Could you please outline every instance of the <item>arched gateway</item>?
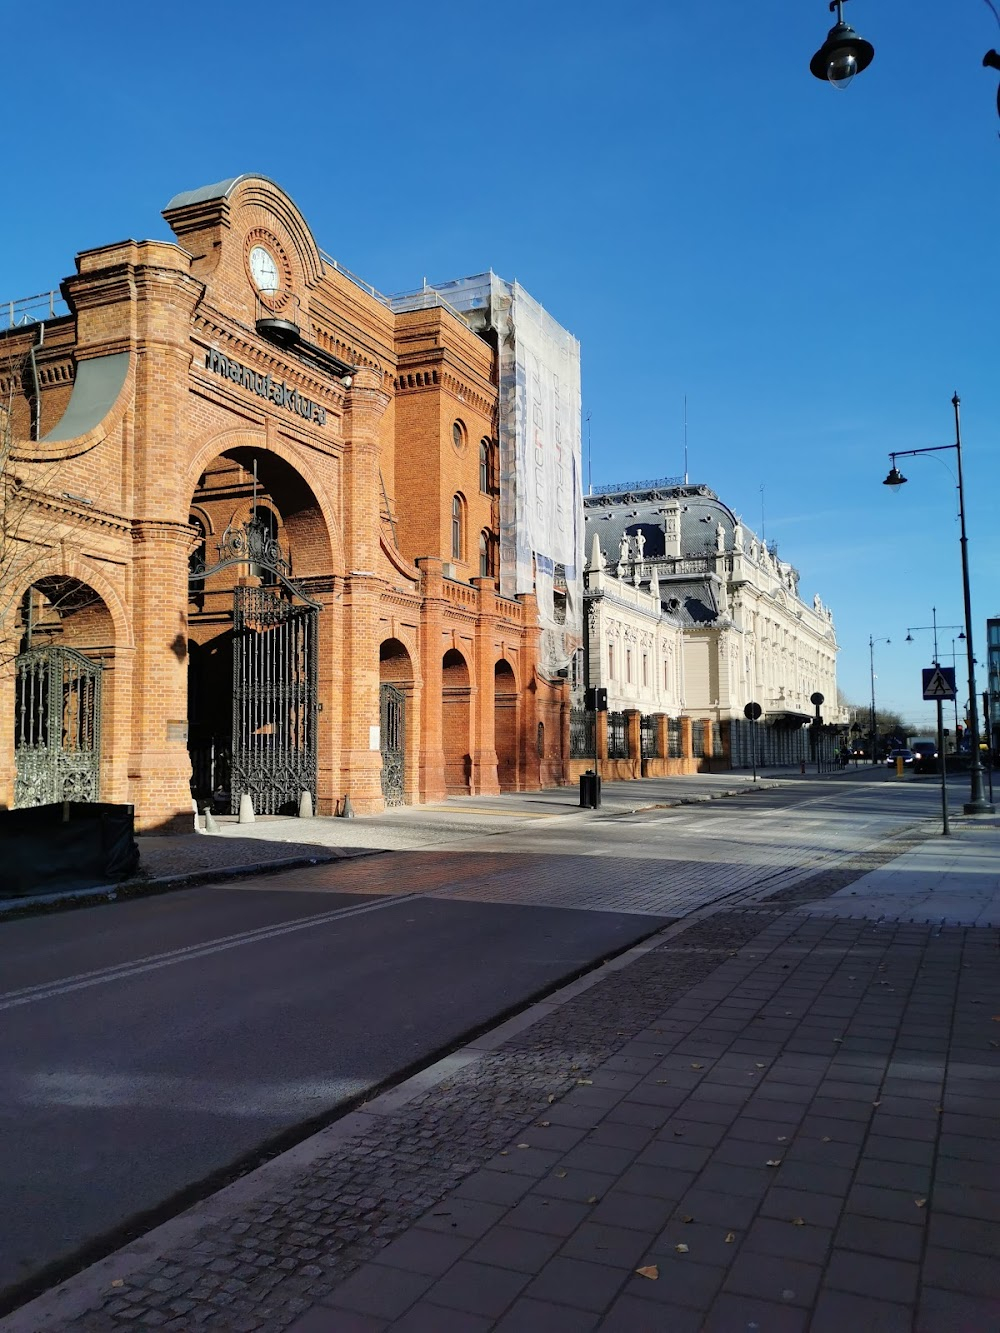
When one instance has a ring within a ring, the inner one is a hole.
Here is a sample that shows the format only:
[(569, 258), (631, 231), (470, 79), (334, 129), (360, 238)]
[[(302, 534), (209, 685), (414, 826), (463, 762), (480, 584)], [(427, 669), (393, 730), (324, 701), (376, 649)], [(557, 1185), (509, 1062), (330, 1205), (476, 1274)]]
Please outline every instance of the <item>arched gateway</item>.
[[(189, 747), (192, 763), (192, 790), (197, 802), (237, 814), (242, 795), (249, 794), (257, 814), (295, 813), (305, 792), (317, 802), (318, 620), (322, 604), (293, 579), (292, 554), (287, 541), (308, 511), (314, 533), (319, 509), (305, 484), (283, 460), (264, 459), (270, 489), (263, 489), (256, 455), (244, 447), (219, 456), (202, 474), (192, 502), (192, 524), (199, 536), (189, 569)], [(217, 537), (208, 529), (228, 515), (224, 529)]]

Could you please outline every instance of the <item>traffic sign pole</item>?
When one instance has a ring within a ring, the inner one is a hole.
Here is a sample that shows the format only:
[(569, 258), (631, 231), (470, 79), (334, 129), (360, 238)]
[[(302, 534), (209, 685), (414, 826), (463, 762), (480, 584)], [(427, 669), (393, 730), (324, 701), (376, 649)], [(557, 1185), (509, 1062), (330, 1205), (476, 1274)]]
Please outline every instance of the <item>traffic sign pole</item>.
[(939, 697), (936, 702), (937, 714), (937, 741), (941, 779), (942, 821), (942, 836), (948, 836), (950, 832), (946, 779), (946, 761), (944, 749), (943, 722), (943, 701)]

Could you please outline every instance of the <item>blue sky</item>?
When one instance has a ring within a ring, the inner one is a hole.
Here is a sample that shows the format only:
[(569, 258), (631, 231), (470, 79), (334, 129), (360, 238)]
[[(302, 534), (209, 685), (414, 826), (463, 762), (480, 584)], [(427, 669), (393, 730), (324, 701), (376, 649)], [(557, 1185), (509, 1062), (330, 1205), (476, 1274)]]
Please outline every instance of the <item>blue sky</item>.
[(8, 7), (4, 23), (11, 78), (0, 247), (0, 300), (43, 292), (72, 270), (76, 251), (123, 238), (167, 235), (159, 211), (176, 192), (252, 170), (276, 179), (301, 207), (323, 250), (389, 293), (490, 268), (521, 283), (582, 341), (584, 413), (590, 413), (593, 483), (677, 474), (683, 470), (683, 399), (687, 394), (690, 480), (710, 485), (759, 532), (763, 491), (766, 536), (801, 570), (804, 599), (818, 592), (835, 611), (843, 690), (861, 704), (870, 696), (868, 635), (893, 639), (876, 647), (878, 700), (922, 724), (934, 711), (919, 700), (920, 667), (932, 658), (929, 633), (905, 645), (906, 626), (963, 619), (952, 453), (907, 461), (901, 494), (882, 487), (888, 451), (953, 442), (952, 392), (961, 395), (977, 656), (985, 660), (984, 617), (1000, 612), (994, 517), (998, 507), (1000, 410), (996, 242), (1000, 179), (996, 73), (980, 65), (1000, 30), (985, 0), (849, 0), (844, 17), (877, 48), (874, 64), (843, 93), (812, 79), (807, 63), (833, 21), (824, 0), (675, 0), (668, 4), (507, 0), (503, 5), (395, 3), (346, 10), (305, 0), (284, 9), (255, 0), (170, 10), (113, 1), (89, 8), (61, 1)]

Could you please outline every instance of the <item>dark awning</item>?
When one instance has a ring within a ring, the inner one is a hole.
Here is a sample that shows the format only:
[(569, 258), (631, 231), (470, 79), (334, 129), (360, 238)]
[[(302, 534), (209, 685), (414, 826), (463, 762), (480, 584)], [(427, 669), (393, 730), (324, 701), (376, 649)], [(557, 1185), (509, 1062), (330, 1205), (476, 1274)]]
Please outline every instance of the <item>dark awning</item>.
[(779, 711), (769, 711), (766, 716), (768, 722), (776, 726), (785, 726), (789, 727), (805, 725), (814, 721), (813, 715), (791, 710), (781, 710)]

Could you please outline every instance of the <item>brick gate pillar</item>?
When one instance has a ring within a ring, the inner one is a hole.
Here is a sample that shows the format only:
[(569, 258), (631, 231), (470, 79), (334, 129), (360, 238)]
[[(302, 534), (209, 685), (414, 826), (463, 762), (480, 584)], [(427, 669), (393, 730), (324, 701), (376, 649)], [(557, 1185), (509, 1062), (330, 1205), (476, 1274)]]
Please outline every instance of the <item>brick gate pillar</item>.
[(641, 714), (639, 710), (630, 709), (624, 711), (631, 778), (635, 779), (641, 777)]
[(499, 795), (498, 758), (495, 741), (495, 666), (496, 650), (494, 644), (497, 616), (497, 598), (495, 581), (490, 577), (479, 577), (471, 580), (479, 595), (479, 614), (477, 618), (475, 649), (475, 667), (478, 690), (473, 726), (473, 743), (471, 785), (472, 793)]
[(379, 540), (381, 504), (380, 457), (380, 427), (390, 396), (383, 390), (381, 373), (363, 368), (356, 371), (345, 401), (343, 506), (346, 568), (343, 629), (344, 693), (349, 706), (344, 710), (341, 785), (358, 813), (369, 813), (384, 808), (381, 786), (381, 753), (372, 739), (379, 724), (379, 684), (380, 605), (384, 582), (379, 573), (382, 559)]
[(421, 703), (421, 736), (418, 765), (418, 787), (420, 798), (426, 802), (443, 800), (446, 795), (443, 742), (443, 621), (445, 602), (443, 587), (442, 560), (435, 557), (424, 557), (415, 561), (422, 573), (422, 594), (420, 657), (420, 674), (422, 678)]
[(193, 826), (190, 786), (191, 767), (187, 746), (187, 702), (188, 642), (187, 638), (188, 560), (195, 536), (189, 526), (164, 520), (137, 520), (133, 525), (133, 616), (135, 643), (133, 690), (135, 705), (131, 725), (131, 750), (128, 763), (129, 799), (136, 809), (136, 828), (151, 833), (189, 831)]
[(693, 756), (692, 718), (683, 716), (680, 721), (680, 746), (683, 763), (681, 771), (689, 773), (696, 770), (695, 762)]

